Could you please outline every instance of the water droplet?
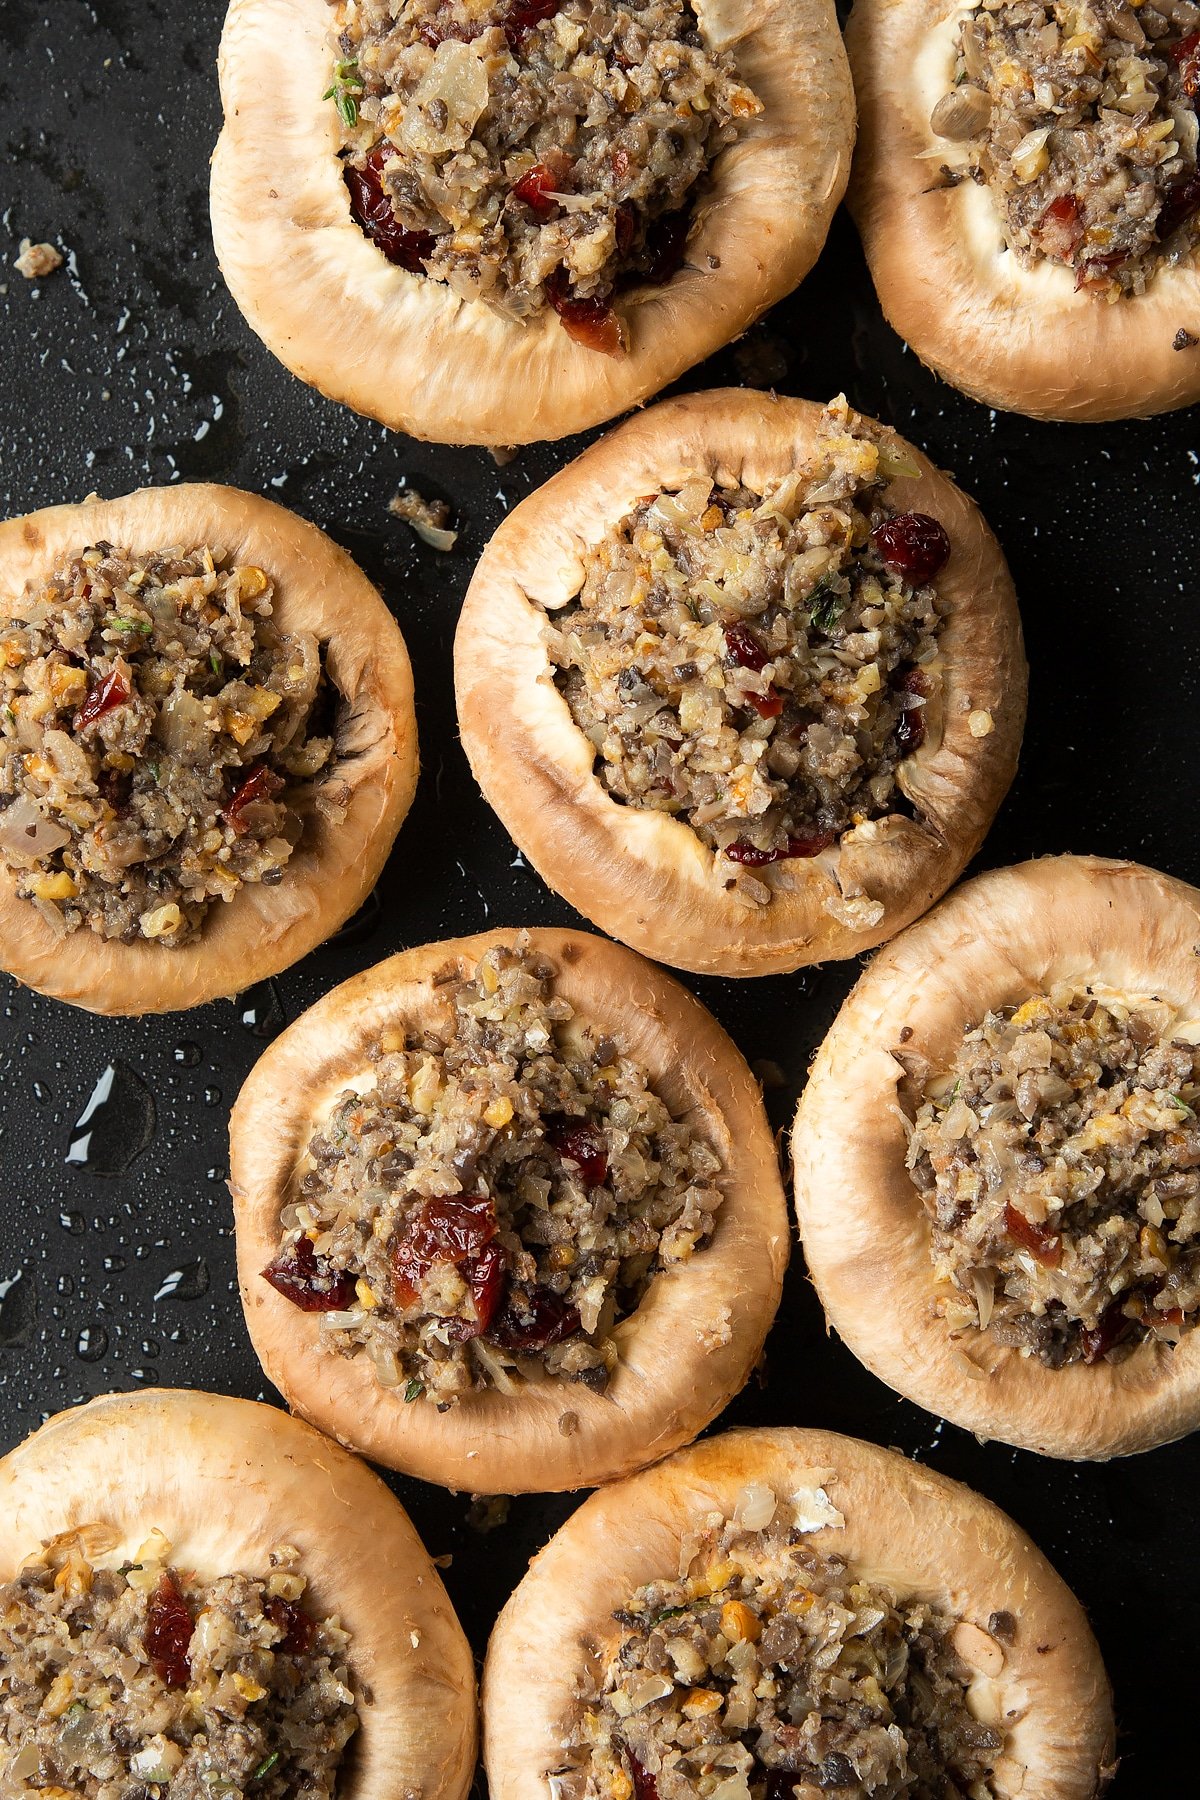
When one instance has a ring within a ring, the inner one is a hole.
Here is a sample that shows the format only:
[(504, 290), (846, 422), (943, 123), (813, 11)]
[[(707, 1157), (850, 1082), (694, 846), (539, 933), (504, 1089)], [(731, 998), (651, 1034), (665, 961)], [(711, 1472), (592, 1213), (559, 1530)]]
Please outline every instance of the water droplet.
[(36, 1295), (33, 1280), (19, 1269), (16, 1274), (6, 1279), (0, 1279), (0, 1348), (7, 1348), (24, 1342), (34, 1322), (36, 1311)]
[(137, 1074), (121, 1060), (107, 1065), (78, 1121), (65, 1160), (97, 1176), (112, 1177), (122, 1174), (150, 1143), (155, 1133), (156, 1116), (153, 1096)]
[(140, 1345), (140, 1351), (142, 1355), (149, 1357), (155, 1357), (159, 1355), (162, 1346), (155, 1340), (151, 1339), (144, 1339)]
[(75, 1280), (70, 1274), (63, 1274), (58, 1277), (57, 1284), (57, 1291), (60, 1295), (69, 1296), (75, 1292)]
[(73, 1236), (82, 1236), (86, 1228), (83, 1216), (77, 1212), (72, 1211), (60, 1213), (59, 1218), (61, 1226)]
[(108, 1272), (121, 1272), (127, 1267), (126, 1258), (115, 1255), (103, 1258), (103, 1269)]
[(220, 1167), (211, 1167), (206, 1170), (206, 1177), (210, 1182), (217, 1183), (223, 1182), (228, 1179), (226, 1172)]
[(377, 931), (382, 921), (382, 906), (377, 891), (373, 890), (357, 913), (352, 916), (343, 927), (328, 940), (329, 944), (358, 945), (370, 939)]
[(136, 1367), (129, 1371), (131, 1379), (139, 1383), (152, 1384), (156, 1383), (159, 1375), (155, 1369), (148, 1367)]
[(207, 1292), (210, 1282), (210, 1272), (206, 1262), (201, 1259), (170, 1272), (165, 1278), (154, 1296), (156, 1302), (171, 1297), (185, 1301), (198, 1299)]
[(222, 1095), (221, 1089), (217, 1087), (209, 1087), (204, 1090), (203, 1099), (205, 1106), (215, 1108), (221, 1103)]
[(76, 1343), (76, 1353), (80, 1360), (89, 1363), (97, 1362), (105, 1355), (109, 1342), (108, 1333), (102, 1325), (92, 1325), (81, 1330)]
[(272, 979), (257, 984), (240, 997), (238, 1004), (242, 1026), (253, 1035), (261, 1039), (272, 1039), (285, 1027), (286, 1019), (277, 986)]
[(192, 1041), (184, 1041), (174, 1046), (173, 1057), (175, 1063), (187, 1068), (193, 1068), (198, 1066), (202, 1059), (202, 1051), (200, 1045)]
[(49, 1103), (53, 1097), (52, 1092), (46, 1084), (39, 1080), (35, 1080), (32, 1085), (32, 1092), (35, 1099), (38, 1103), (44, 1105)]

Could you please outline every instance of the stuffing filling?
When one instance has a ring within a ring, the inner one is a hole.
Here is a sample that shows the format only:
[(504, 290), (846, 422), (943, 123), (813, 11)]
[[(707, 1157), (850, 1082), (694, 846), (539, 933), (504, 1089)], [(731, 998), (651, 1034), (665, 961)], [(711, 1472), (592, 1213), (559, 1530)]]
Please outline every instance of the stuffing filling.
[(989, 186), (999, 208), (1008, 244), (1024, 264), (1044, 258), (1073, 269), (1077, 286), (1112, 298), (1143, 292), (1158, 268), (1190, 256), (1195, 246), (1200, 207), (1196, 99), (1200, 86), (1200, 7), (1187, 0), (1138, 4), (1125, 0), (985, 0), (964, 16), (958, 32), (955, 86), (936, 105), (930, 122), (938, 136), (967, 145), (970, 175)]
[(597, 776), (614, 800), (679, 817), (717, 854), (729, 888), (749, 904), (765, 904), (792, 879), (781, 863), (817, 855), (849, 829), (896, 806), (898, 766), (925, 738), (927, 702), (938, 692), (937, 644), (941, 621), (933, 580), (951, 552), (948, 537), (938, 522), (920, 513), (895, 514), (883, 503), (883, 484), (916, 468), (868, 439), (842, 399), (827, 409), (815, 458), (760, 493), (703, 476), (642, 501), (591, 549), (578, 598), (554, 614), (545, 634), (557, 684), (579, 728), (595, 747)]
[(612, 305), (615, 290), (632, 282), (665, 283), (682, 262), (693, 206), (714, 160), (761, 104), (738, 79), (731, 55), (707, 49), (687, 0), (627, 0), (620, 6), (561, 0), (337, 0), (338, 59), (328, 96), (338, 108), (352, 213), (391, 261), (445, 283), (463, 299), (479, 299), (518, 321), (553, 307), (570, 335), (594, 349), (615, 354), (624, 347), (624, 328)]
[(603, 1390), (618, 1359), (610, 1328), (636, 1308), (658, 1270), (687, 1260), (710, 1237), (721, 1198), (719, 1158), (689, 1122), (677, 1121), (617, 1040), (580, 1020), (555, 990), (556, 967), (521, 939), (488, 950), (468, 980), (451, 968), (435, 979), (445, 1003), (445, 1028), (386, 1033), (371, 1053), (371, 1082), (341, 1095), (312, 1141), (297, 1197), (282, 1211), (282, 1248), (263, 1276), (303, 1310), (322, 1313), (322, 1342), (335, 1353), (369, 1355), (381, 1384), (446, 1405), (485, 1385), (511, 1393), (519, 1379), (551, 1375)]
[(342, 1753), (358, 1724), (346, 1659), (350, 1640), (335, 1618), (319, 1619), (302, 1605), (306, 1587), (295, 1549), (284, 1546), (270, 1555), (271, 1572), (261, 1578), (237, 1573), (206, 1582), (170, 1565), (171, 1544), (154, 1531), (132, 1565), (98, 1566), (114, 1539), (103, 1527), (87, 1527), (54, 1540), (0, 1590), (0, 1792), (39, 1795), (42, 1800), (148, 1800), (167, 1791), (171, 1800), (240, 1800), (243, 1795), (259, 1800), (333, 1800)]
[(1053, 1367), (1122, 1357), (1146, 1339), (1173, 1344), (1200, 1316), (1200, 1052), (1190, 1036), (1200, 1033), (1165, 1002), (1064, 987), (987, 1016), (965, 1037), (948, 1070), (923, 1082), (908, 1161), (930, 1217), (934, 1265), (946, 1315), (956, 1328), (978, 1328)]
[(277, 883), (303, 832), (303, 810), (311, 801), (335, 817), (341, 808), (341, 783), (314, 781), (329, 765), (334, 741), (320, 721), (332, 708), (317, 640), (308, 633), (283, 634), (272, 619), (273, 582), (261, 568), (234, 565), (206, 548), (171, 548), (143, 557), (101, 542), (67, 562), (23, 607), (22, 617), (0, 622), (0, 860), (16, 875), (17, 889), (59, 933), (86, 926), (106, 938), (131, 942), (143, 937), (173, 948), (198, 938), (211, 903), (232, 900), (244, 882)]
[[(989, 1800), (995, 1792), (989, 1778), (1003, 1735), (972, 1717), (966, 1697), (973, 1671), (955, 1645), (975, 1639), (1000, 1663), (1017, 1627), (1010, 1614), (992, 1615), (989, 1632), (956, 1622), (942, 1608), (857, 1576), (841, 1557), (815, 1548), (807, 1507), (777, 1503), (771, 1490), (751, 1485), (731, 1522), (716, 1516), (704, 1534), (684, 1539), (678, 1580), (665, 1579), (640, 1588), (615, 1618), (620, 1634), (574, 1726), (559, 1787), (576, 1800), (901, 1800)], [(765, 1514), (770, 1522), (753, 1529), (744, 1519)]]

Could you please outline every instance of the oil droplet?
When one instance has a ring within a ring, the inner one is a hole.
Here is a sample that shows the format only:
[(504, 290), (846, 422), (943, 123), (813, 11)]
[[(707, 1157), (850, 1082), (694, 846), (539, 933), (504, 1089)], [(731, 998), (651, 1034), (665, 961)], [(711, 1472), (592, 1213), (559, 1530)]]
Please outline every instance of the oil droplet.
[(257, 1038), (264, 1039), (274, 1038), (284, 1027), (287, 1021), (275, 981), (269, 979), (254, 986), (240, 997), (239, 1004), (241, 1022), (244, 1028)]
[(65, 1161), (98, 1176), (114, 1177), (123, 1173), (150, 1143), (155, 1133), (156, 1116), (153, 1096), (137, 1074), (120, 1059), (105, 1068), (77, 1124)]
[(148, 1367), (135, 1367), (129, 1371), (131, 1379), (139, 1383), (152, 1384), (156, 1383), (159, 1375), (155, 1369)]
[(75, 1291), (75, 1280), (70, 1274), (61, 1274), (57, 1281), (57, 1291), (60, 1295), (67, 1296), (73, 1295)]
[(106, 1256), (103, 1260), (103, 1269), (108, 1272), (123, 1272), (127, 1265), (125, 1258), (118, 1255)]
[(109, 1341), (107, 1330), (102, 1325), (94, 1325), (81, 1329), (76, 1344), (76, 1353), (80, 1360), (89, 1363), (97, 1362), (106, 1354)]
[(215, 1108), (220, 1104), (222, 1097), (222, 1090), (217, 1087), (209, 1087), (204, 1090), (203, 1101), (206, 1107)]
[(7, 1348), (23, 1342), (33, 1324), (36, 1311), (36, 1297), (33, 1282), (19, 1269), (16, 1274), (6, 1279), (0, 1279), (0, 1348)]
[(53, 1097), (52, 1092), (46, 1084), (39, 1080), (35, 1080), (32, 1085), (32, 1092), (35, 1099), (38, 1103), (44, 1105), (49, 1103)]
[(191, 1301), (199, 1298), (207, 1292), (210, 1282), (210, 1272), (206, 1262), (201, 1259), (168, 1273), (153, 1298), (157, 1302), (171, 1297), (184, 1301)]
[(187, 1068), (193, 1068), (198, 1066), (202, 1059), (202, 1051), (200, 1045), (192, 1041), (184, 1041), (174, 1046), (173, 1057), (175, 1063)]
[(61, 1212), (59, 1216), (61, 1226), (73, 1236), (82, 1236), (86, 1228), (84, 1218), (79, 1212)]
[(140, 1345), (140, 1351), (142, 1355), (149, 1357), (155, 1357), (160, 1354), (161, 1346), (158, 1342), (152, 1339), (144, 1339)]

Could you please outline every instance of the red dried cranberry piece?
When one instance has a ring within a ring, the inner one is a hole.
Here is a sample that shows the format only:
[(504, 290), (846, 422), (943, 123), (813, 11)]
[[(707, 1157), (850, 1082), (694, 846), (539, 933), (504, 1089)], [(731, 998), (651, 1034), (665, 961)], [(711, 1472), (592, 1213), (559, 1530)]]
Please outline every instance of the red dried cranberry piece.
[(1179, 68), (1181, 90), (1190, 98), (1195, 97), (1200, 90), (1200, 31), (1195, 31), (1167, 47), (1167, 53)]
[(413, 273), (424, 273), (424, 261), (433, 253), (435, 242), (433, 235), (425, 230), (410, 231), (403, 227), (397, 219), (382, 183), (383, 166), (392, 154), (390, 147), (381, 145), (371, 151), (362, 166), (346, 164), (344, 176), (350, 195), (351, 212), (363, 231), (391, 262)]
[(580, 1330), (580, 1316), (577, 1309), (545, 1285), (511, 1292), (488, 1334), (491, 1340), (504, 1349), (517, 1352), (537, 1352), (556, 1344)]
[(625, 347), (624, 332), (620, 321), (607, 299), (580, 299), (572, 297), (566, 272), (561, 267), (545, 279), (546, 294), (569, 336), (586, 347), (607, 355), (621, 354)]
[(1071, 262), (1083, 232), (1080, 204), (1075, 195), (1064, 195), (1055, 199), (1047, 206), (1035, 228), (1041, 248), (1046, 255), (1065, 262)]
[(241, 815), (245, 808), (257, 801), (269, 801), (275, 798), (285, 785), (284, 780), (265, 765), (261, 765), (250, 774), (235, 791), (222, 815), (236, 835), (242, 835), (250, 828)]
[(1076, 275), (1075, 287), (1077, 291), (1092, 287), (1101, 287), (1107, 285), (1114, 271), (1120, 267), (1127, 259), (1127, 253), (1123, 250), (1100, 256), (1089, 257), (1080, 266)]
[(627, 200), (620, 203), (616, 211), (614, 222), (616, 249), (619, 256), (623, 258), (627, 256), (636, 235), (638, 219), (637, 209), (633, 201)]
[(554, 172), (544, 162), (533, 165), (512, 187), (512, 194), (527, 205), (538, 218), (547, 218), (557, 210), (558, 202), (553, 196), (558, 190), (558, 182)]
[(633, 1800), (658, 1800), (658, 1791), (655, 1777), (643, 1767), (632, 1751), (627, 1750), (626, 1755), (628, 1760), (633, 1789)]
[(575, 1164), (588, 1188), (602, 1185), (607, 1175), (607, 1148), (605, 1139), (598, 1131), (585, 1122), (568, 1119), (547, 1121), (546, 1137), (562, 1158)]
[[(895, 731), (897, 746), (901, 757), (912, 754), (924, 742), (926, 731), (925, 709), (921, 707), (905, 707), (897, 721)], [(907, 671), (899, 683), (900, 692), (927, 696), (927, 685), (922, 670), (913, 667)]]
[(559, 11), (562, 0), (510, 0), (510, 4), (505, 8), (501, 23), (510, 47), (514, 51), (519, 50), (529, 32), (538, 24), (552, 17)]
[(497, 1227), (494, 1204), (489, 1194), (463, 1198), (433, 1197), (407, 1223), (391, 1247), (395, 1294), (399, 1305), (410, 1306), (416, 1302), (424, 1278), (435, 1265), (448, 1262), (460, 1267), (480, 1254), (496, 1235)]
[(726, 847), (723, 853), (727, 859), (743, 866), (752, 868), (763, 867), (781, 860), (813, 858), (835, 842), (837, 833), (828, 831), (790, 836), (783, 847), (771, 850), (763, 850), (739, 840)]
[(1133, 1322), (1123, 1311), (1124, 1297), (1117, 1297), (1102, 1313), (1096, 1327), (1083, 1330), (1080, 1339), (1084, 1362), (1088, 1365), (1094, 1364), (1126, 1337), (1133, 1330)]
[(1168, 192), (1161, 209), (1156, 226), (1159, 241), (1165, 241), (1200, 209), (1200, 172), (1172, 186)]
[(351, 1304), (355, 1293), (355, 1282), (348, 1272), (333, 1268), (326, 1259), (317, 1255), (310, 1240), (302, 1235), (294, 1244), (283, 1251), (261, 1273), (263, 1278), (294, 1305), (304, 1312), (342, 1311)]
[(500, 1244), (490, 1242), (477, 1257), (468, 1259), (459, 1265), (463, 1277), (471, 1290), (475, 1315), (473, 1319), (458, 1317), (448, 1322), (448, 1335), (461, 1342), (466, 1342), (487, 1332), (499, 1308), (507, 1273), (508, 1261), (506, 1253)]
[(783, 709), (784, 701), (783, 695), (770, 684), (765, 695), (747, 691), (744, 698), (763, 718), (771, 718), (779, 716)]
[(314, 1618), (302, 1608), (281, 1597), (271, 1597), (266, 1600), (263, 1608), (264, 1614), (285, 1634), (276, 1647), (277, 1652), (296, 1656), (306, 1654), (311, 1650), (315, 1638), (317, 1626)]
[(618, 146), (611, 153), (610, 162), (614, 175), (619, 179), (623, 179), (628, 175), (631, 164), (629, 153), (624, 147)]
[(1027, 1218), (1009, 1201), (1005, 1207), (1004, 1218), (1005, 1228), (1009, 1235), (1034, 1255), (1037, 1260), (1047, 1267), (1056, 1267), (1061, 1263), (1062, 1249), (1060, 1235)]
[(119, 669), (114, 669), (100, 682), (90, 690), (74, 719), (74, 730), (79, 731), (92, 724), (119, 706), (128, 702), (132, 691), (128, 681)]
[(724, 634), (726, 646), (729, 657), (735, 665), (747, 668), (754, 672), (761, 672), (770, 658), (755, 634), (744, 622), (738, 621), (725, 628)]
[(169, 1688), (178, 1689), (187, 1687), (192, 1677), (188, 1652), (193, 1631), (193, 1622), (186, 1602), (171, 1571), (164, 1571), (149, 1600), (143, 1643), (155, 1674)]
[(901, 513), (883, 522), (871, 532), (871, 542), (887, 567), (914, 586), (930, 581), (945, 564), (951, 553), (950, 540), (942, 525), (930, 516), (917, 512)]

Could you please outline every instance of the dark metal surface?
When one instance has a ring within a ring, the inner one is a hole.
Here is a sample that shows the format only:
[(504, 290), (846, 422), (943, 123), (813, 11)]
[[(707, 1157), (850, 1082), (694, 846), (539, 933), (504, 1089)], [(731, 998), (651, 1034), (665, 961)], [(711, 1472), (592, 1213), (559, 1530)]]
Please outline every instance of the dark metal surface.
[[(357, 925), (278, 980), (272, 992), (159, 1021), (101, 1022), (0, 982), (0, 1442), (10, 1446), (50, 1412), (95, 1393), (157, 1382), (263, 1395), (235, 1292), (225, 1140), (227, 1111), (275, 1016), (291, 1019), (333, 984), (401, 946), (496, 924), (569, 922), (573, 915), (534, 878), (476, 792), (456, 737), (449, 658), (457, 610), (476, 555), (506, 509), (565, 461), (572, 446), (536, 447), (501, 470), (485, 452), (415, 445), (322, 400), (279, 367), (245, 327), (217, 275), (206, 222), (206, 164), (220, 121), (214, 66), (222, 0), (0, 0), (0, 134), (6, 162), (0, 220), (0, 500), (6, 513), (155, 482), (215, 477), (266, 493), (319, 523), (361, 560), (399, 618), (415, 662), (423, 767), (419, 795), (376, 896)], [(688, 384), (759, 383), (823, 399), (837, 390), (915, 439), (978, 497), (1007, 550), (1021, 595), (1032, 668), (1031, 713), (1019, 777), (985, 849), (986, 865), (1065, 848), (1128, 855), (1200, 880), (1200, 836), (1194, 802), (1200, 461), (1192, 415), (1098, 429), (1041, 426), (989, 413), (936, 382), (882, 324), (849, 222), (839, 217), (824, 258), (800, 294)], [(1187, 1677), (1195, 1674), (1200, 1582), (1200, 1446), (1192, 1442), (1105, 1467), (1063, 1465), (976, 1441), (893, 1397), (829, 1337), (796, 1255), (762, 1385), (750, 1386), (724, 1421), (816, 1423), (892, 1444), (983, 1490), (1027, 1527), (1089, 1607), (1114, 1680), (1124, 1761), (1117, 1796), (1197, 1791)], [(446, 1582), (477, 1649), (530, 1554), (576, 1504), (571, 1498), (518, 1500), (502, 1530), (485, 1538), (466, 1524), (467, 1499), (396, 1481), (433, 1552), (454, 1554)], [(692, 982), (750, 1057), (779, 1063), (787, 1084), (767, 1094), (776, 1124), (787, 1121), (809, 1059), (856, 970), (834, 967), (815, 974), (747, 983)], [(384, 510), (402, 477), (455, 503), (463, 533), (451, 557), (429, 551)], [(36, 287), (10, 269), (22, 235), (68, 248), (69, 267)], [(115, 1063), (114, 1096), (77, 1130), (100, 1077)]]

